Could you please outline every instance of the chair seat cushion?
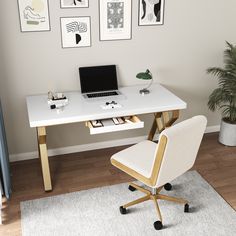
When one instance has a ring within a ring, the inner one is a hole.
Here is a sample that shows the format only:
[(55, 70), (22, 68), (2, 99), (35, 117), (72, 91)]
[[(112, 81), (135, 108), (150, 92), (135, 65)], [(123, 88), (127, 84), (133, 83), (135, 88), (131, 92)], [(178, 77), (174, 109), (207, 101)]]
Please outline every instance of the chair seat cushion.
[(146, 140), (139, 143), (119, 152), (115, 154), (111, 157), (111, 161), (113, 159), (129, 168), (146, 177), (146, 178), (150, 178), (151, 176), (153, 164), (155, 158), (155, 154), (157, 146), (157, 144), (151, 141)]

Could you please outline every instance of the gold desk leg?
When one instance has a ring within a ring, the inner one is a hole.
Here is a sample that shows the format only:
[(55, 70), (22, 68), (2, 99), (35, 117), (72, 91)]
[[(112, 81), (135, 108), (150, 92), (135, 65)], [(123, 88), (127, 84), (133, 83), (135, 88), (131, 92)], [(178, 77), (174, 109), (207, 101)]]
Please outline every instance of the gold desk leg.
[(50, 172), (48, 156), (47, 150), (46, 139), (46, 128), (44, 127), (37, 127), (38, 142), (39, 150), (39, 154), (41, 161), (42, 174), (43, 174), (44, 187), (45, 191), (51, 191), (52, 189), (51, 179)]
[[(172, 125), (179, 117), (179, 110), (173, 110), (175, 111), (167, 112), (163, 112), (163, 117), (165, 128), (167, 128), (171, 126), (172, 126)], [(171, 118), (169, 115), (171, 112)]]
[(157, 128), (159, 133), (159, 129), (161, 125), (161, 119), (162, 113), (155, 113), (154, 115), (155, 117), (153, 121), (153, 123), (150, 131), (148, 136), (148, 140), (152, 141), (157, 130)]
[(148, 140), (152, 141), (156, 132), (158, 131), (160, 133), (165, 129), (171, 126), (179, 117), (179, 110), (175, 110), (171, 111), (168, 111), (156, 113), (154, 115), (154, 120), (150, 131), (148, 136)]

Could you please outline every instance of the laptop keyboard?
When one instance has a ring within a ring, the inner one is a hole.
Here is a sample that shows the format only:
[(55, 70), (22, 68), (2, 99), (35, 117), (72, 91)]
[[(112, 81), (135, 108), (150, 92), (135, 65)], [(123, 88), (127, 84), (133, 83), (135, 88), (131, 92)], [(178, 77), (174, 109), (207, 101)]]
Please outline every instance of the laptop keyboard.
[(112, 91), (110, 92), (104, 92), (91, 94), (87, 94), (88, 98), (101, 97), (112, 96), (119, 95), (116, 91)]

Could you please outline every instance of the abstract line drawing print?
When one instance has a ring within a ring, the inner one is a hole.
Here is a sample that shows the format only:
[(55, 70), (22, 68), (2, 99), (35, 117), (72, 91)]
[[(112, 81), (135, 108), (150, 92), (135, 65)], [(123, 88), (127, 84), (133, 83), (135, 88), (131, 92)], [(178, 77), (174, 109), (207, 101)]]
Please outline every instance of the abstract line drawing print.
[(83, 22), (82, 22), (72, 21), (74, 22), (69, 22), (71, 23), (66, 24), (67, 31), (68, 33), (70, 32), (74, 32), (72, 33), (79, 31), (80, 33), (83, 32), (87, 32), (87, 24)]
[(23, 32), (50, 31), (50, 24), (49, 13), (48, 0), (18, 0), (18, 6), (19, 10), (20, 20), (21, 31)]
[(109, 29), (116, 28), (124, 28), (124, 2), (108, 2), (107, 5), (107, 28)]
[(27, 24), (31, 24), (38, 25), (40, 23), (45, 22), (45, 17), (40, 16), (40, 14), (37, 14), (31, 6), (26, 6), (24, 10), (23, 9), (23, 14)]

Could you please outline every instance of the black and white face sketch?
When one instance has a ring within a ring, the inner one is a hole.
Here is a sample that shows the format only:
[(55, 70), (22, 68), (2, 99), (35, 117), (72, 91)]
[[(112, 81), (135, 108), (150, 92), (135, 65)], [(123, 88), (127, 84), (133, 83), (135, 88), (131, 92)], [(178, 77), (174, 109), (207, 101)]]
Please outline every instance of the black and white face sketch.
[(61, 7), (64, 8), (83, 8), (88, 7), (88, 0), (61, 0)]
[(163, 24), (163, 16), (164, 4), (164, 0), (139, 0), (139, 25), (154, 25)]

